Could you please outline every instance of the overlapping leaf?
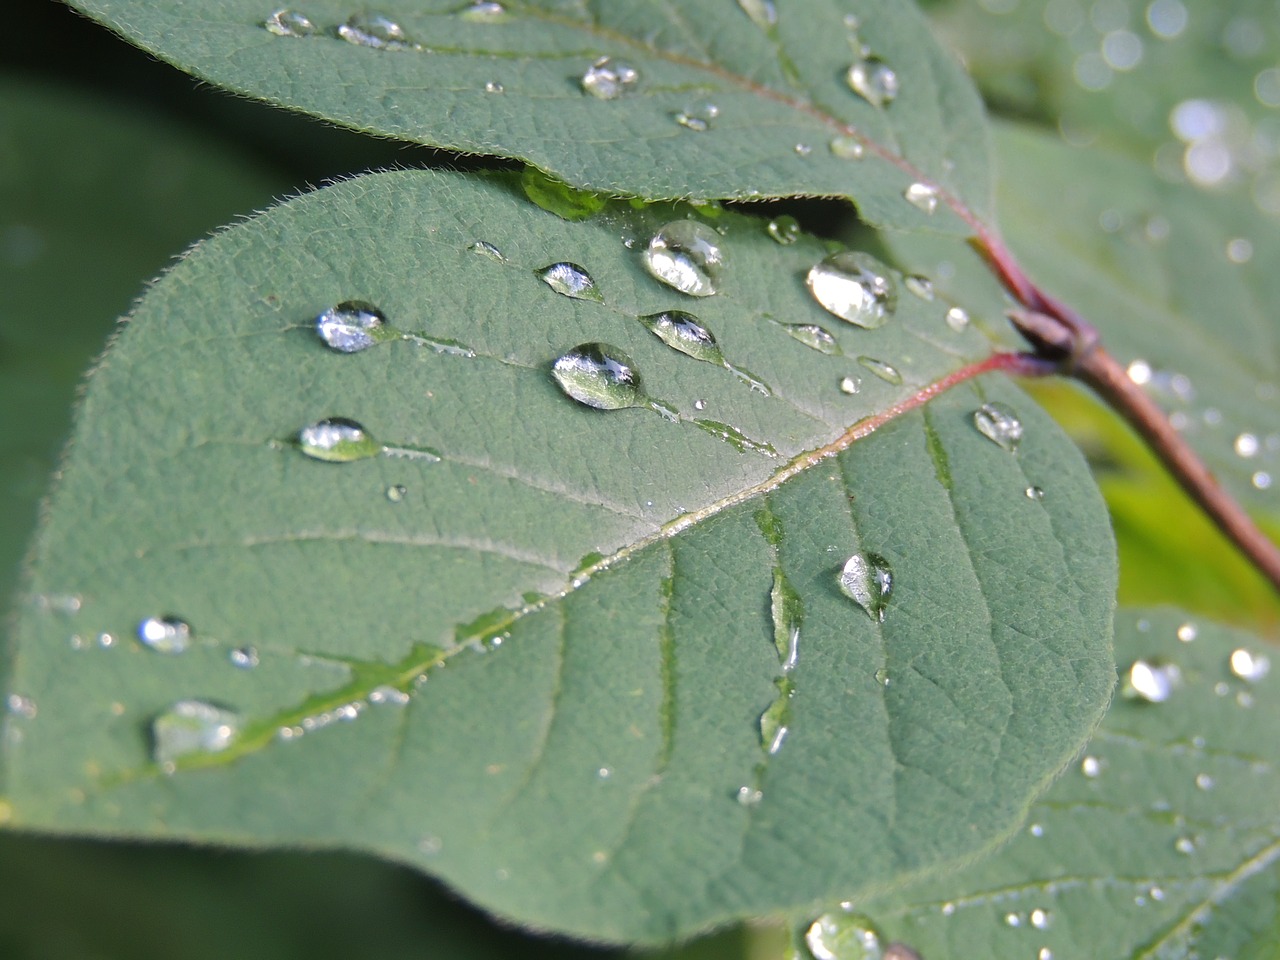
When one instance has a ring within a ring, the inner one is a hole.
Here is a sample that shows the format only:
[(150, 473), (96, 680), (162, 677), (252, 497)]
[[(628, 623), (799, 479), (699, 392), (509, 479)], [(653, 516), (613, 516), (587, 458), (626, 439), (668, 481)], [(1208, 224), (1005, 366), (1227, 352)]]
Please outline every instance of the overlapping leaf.
[(1116, 626), (1117, 654), (1123, 674), (1137, 661), (1176, 666), (1178, 681), (1166, 703), (1118, 698), (1076, 769), (1068, 772), (1032, 810), (1026, 829), (993, 859), (945, 879), (927, 882), (864, 907), (887, 938), (909, 942), (926, 957), (978, 955), (994, 958), (1086, 956), (1103, 960), (1175, 957), (1260, 957), (1274, 955), (1280, 878), (1280, 814), (1275, 783), (1280, 712), (1275, 677), (1263, 668), (1268, 648), (1258, 638), (1163, 611), (1124, 613)]
[[(714, 220), (729, 260), (721, 294), (693, 302), (643, 271), (639, 251), (670, 210), (617, 211), (574, 225), (530, 205), (508, 181), (413, 172), (365, 177), (296, 200), (204, 244), (152, 290), (90, 386), (67, 467), (39, 541), (32, 590), (17, 630), (4, 751), (4, 817), (32, 829), (270, 844), (359, 847), (420, 865), (487, 907), (527, 923), (607, 940), (660, 941), (727, 920), (872, 888), (989, 847), (1085, 738), (1108, 696), (1114, 559), (1105, 513), (1076, 450), (1026, 397), (998, 379), (963, 385), (825, 461), (803, 459), (857, 420), (883, 413), (987, 348), (977, 333), (949, 329), (942, 304), (901, 291), (896, 316), (877, 330), (854, 328), (821, 311), (804, 287), (805, 270), (827, 251), (810, 238), (779, 246), (759, 221), (725, 213)], [(675, 421), (649, 409), (591, 410), (561, 395), (549, 373), (554, 359), (583, 341), (607, 341), (630, 355), (650, 395), (680, 410)], [(342, 356), (318, 342), (310, 318), (352, 296), (374, 300), (398, 328), (420, 335)], [(291, 441), (299, 427), (331, 415), (358, 419), (388, 450), (355, 463), (316, 463)], [(672, 351), (636, 318), (672, 307), (696, 311), (732, 365), (752, 372), (769, 394), (724, 367)], [(169, 776), (153, 762), (157, 719), (189, 699), (226, 711), (207, 732), (218, 751), (174, 754)], [(881, 623), (838, 589), (836, 576), (854, 553), (893, 568), (893, 592)], [(781, 749), (766, 753), (759, 720), (780, 695), (779, 625), (800, 632)], [(1017, 410), (1025, 435), (1012, 453), (974, 429), (974, 408), (997, 399)], [(535, 272), (562, 259), (588, 268), (604, 303), (559, 296)], [(181, 616), (193, 631), (187, 651), (164, 654), (134, 639), (142, 619)], [(781, 324), (825, 323), (844, 355), (814, 351)], [(893, 365), (903, 383), (888, 383), (859, 360)]]
[[(645, 197), (745, 198), (810, 194), (852, 197), (866, 220), (888, 226), (967, 232), (988, 209), (990, 188), (985, 125), (980, 102), (967, 76), (936, 42), (915, 6), (893, 0), (778, 5), (766, 0), (631, 4), (586, 4), (561, 0), (468, 5), (464, 0), (391, 0), (376, 11), (403, 31), (382, 48), (346, 42), (338, 32), (354, 15), (371, 14), (338, 0), (319, 0), (298, 9), (310, 25), (308, 36), (277, 36), (263, 27), (273, 8), (252, 0), (205, 3), (167, 3), (90, 0), (75, 5), (173, 64), (223, 86), (371, 132), (458, 150), (524, 158), (582, 187)], [(895, 73), (897, 96), (878, 104), (854, 93), (845, 76), (856, 62), (886, 65)], [(612, 57), (612, 69), (638, 71), (614, 99), (602, 99), (584, 90), (582, 77), (601, 57)], [(941, 189), (939, 209), (930, 216), (903, 196), (916, 181)]]

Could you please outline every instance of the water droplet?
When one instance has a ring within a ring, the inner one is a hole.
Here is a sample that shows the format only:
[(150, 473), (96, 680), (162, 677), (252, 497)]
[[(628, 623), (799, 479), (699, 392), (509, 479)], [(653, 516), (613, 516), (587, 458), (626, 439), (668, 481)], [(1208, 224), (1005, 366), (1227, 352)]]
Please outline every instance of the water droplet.
[(370, 458), (383, 452), (383, 447), (356, 421), (341, 417), (334, 417), (321, 420), (299, 430), (296, 441), (299, 451), (314, 459), (330, 462), (350, 462)]
[(601, 780), (606, 780), (610, 778), (613, 772), (611, 768), (606, 766), (602, 766), (597, 769), (597, 777)]
[(968, 313), (963, 309), (957, 306), (952, 306), (945, 315), (945, 321), (950, 329), (956, 333), (960, 333), (967, 329), (970, 323), (970, 318)]
[(811, 268), (806, 276), (806, 283), (818, 303), (830, 313), (852, 324), (868, 329), (879, 328), (891, 318), (897, 303), (897, 289), (888, 269), (873, 257), (864, 253), (843, 250), (826, 258)]
[(887, 668), (881, 667), (875, 671), (873, 677), (879, 685), (886, 688), (891, 685), (891, 675)]
[(1264, 654), (1255, 654), (1244, 648), (1238, 648), (1231, 653), (1229, 663), (1231, 671), (1236, 677), (1251, 682), (1255, 682), (1262, 679), (1270, 672), (1270, 659)]
[(957, 908), (955, 902), (948, 901), (941, 904), (940, 911), (942, 915), (947, 917), (952, 916), (955, 914)]
[(1140, 659), (1133, 662), (1125, 674), (1122, 694), (1127, 698), (1142, 700), (1151, 703), (1162, 703), (1168, 700), (1174, 689), (1181, 683), (1181, 672), (1176, 665)]
[(1228, 242), (1226, 250), (1228, 258), (1234, 263), (1241, 264), (1246, 263), (1253, 258), (1253, 245), (1249, 240), (1242, 238), (1234, 238)]
[(192, 632), (188, 623), (176, 616), (148, 617), (141, 621), (137, 628), (137, 636), (144, 645), (157, 652), (167, 654), (179, 654), (187, 651), (192, 639)]
[(1032, 837), (1041, 838), (1044, 834), (1044, 828), (1042, 824), (1034, 823), (1029, 826), (1028, 831)]
[(469, 244), (467, 249), (472, 252), (498, 262), (506, 262), (506, 258), (496, 246), (486, 241), (478, 240)]
[(355, 14), (344, 24), (338, 28), (338, 35), (350, 43), (360, 46), (381, 49), (404, 49), (410, 46), (402, 27), (394, 20), (384, 15), (375, 13)]
[(759, 789), (744, 785), (738, 789), (735, 795), (738, 803), (745, 807), (750, 807), (758, 805), (763, 800), (763, 792)]
[(1235, 439), (1233, 445), (1234, 450), (1237, 455), (1243, 458), (1251, 458), (1256, 456), (1259, 452), (1261, 446), (1257, 436), (1251, 433), (1241, 433)]
[(1103, 767), (1103, 762), (1095, 756), (1085, 756), (1081, 762), (1081, 772), (1086, 778), (1095, 779), (1101, 775)]
[(922, 275), (912, 274), (904, 277), (904, 285), (908, 291), (921, 300), (928, 302), (933, 301), (935, 296), (933, 284), (930, 279)]
[(1027, 498), (1034, 501), (1043, 501), (1046, 492), (1041, 488), (1037, 486), (1028, 486), (1024, 492)]
[(1010, 912), (1004, 916), (1004, 922), (1007, 926), (1016, 928), (1021, 926), (1022, 922), (1022, 918), (1018, 913)]
[(383, 705), (398, 706), (404, 706), (410, 702), (410, 694), (390, 685), (380, 685), (371, 690), (368, 696), (368, 702), (372, 705), (379, 706)]
[(812, 151), (811, 145), (803, 143), (798, 143), (793, 147), (794, 151), (798, 156), (805, 157), (809, 156)]
[(385, 494), (387, 500), (393, 503), (398, 503), (402, 502), (407, 494), (407, 487), (402, 484), (396, 484), (387, 487)]
[(639, 72), (629, 64), (605, 56), (598, 59), (585, 71), (580, 80), (583, 91), (599, 99), (612, 100), (622, 96), (625, 91), (639, 81)]
[(746, 14), (760, 29), (768, 31), (777, 25), (777, 13), (773, 0), (738, 0), (739, 6)]
[(1054, 960), (1054, 956), (1050, 948), (1046, 947), (1041, 947), (1037, 954), (1037, 960)]
[(706, 409), (709, 403), (704, 399), (696, 399), (693, 405), (695, 410), (702, 411)]
[(259, 665), (260, 659), (256, 648), (249, 646), (232, 649), (227, 657), (233, 666), (242, 669), (253, 669)]
[(777, 455), (776, 449), (769, 443), (752, 439), (730, 425), (718, 421), (703, 419), (694, 419), (692, 423), (704, 431), (728, 443), (741, 453), (750, 452), (760, 453), (774, 459)]
[(715, 294), (719, 288), (725, 258), (716, 231), (694, 220), (679, 220), (666, 224), (653, 236), (643, 255), (643, 263), (647, 271), (658, 280), (683, 293), (693, 296), (703, 297)]
[(171, 773), (176, 762), (191, 755), (217, 753), (230, 746), (240, 727), (240, 718), (236, 713), (200, 700), (182, 700), (173, 704), (152, 721), (153, 760)]
[(641, 388), (639, 375), (634, 370), (630, 359), (619, 349), (603, 343), (594, 342), (579, 345), (556, 360), (552, 369), (553, 376), (565, 394), (584, 405), (598, 409), (611, 410), (644, 405), (647, 399)]
[(505, 92), (505, 87), (501, 82), (495, 81), (487, 81), (484, 88), (486, 93), (493, 94), (500, 94)]
[(781, 245), (790, 245), (795, 243), (801, 235), (801, 228), (799, 222), (793, 217), (789, 215), (783, 215), (770, 220), (766, 228), (769, 236)]
[(808, 347), (826, 355), (835, 356), (842, 356), (843, 352), (834, 336), (827, 330), (819, 325), (809, 324), (792, 324), (773, 321), (777, 325), (781, 327), (788, 335)]
[(984, 403), (973, 415), (974, 423), (979, 432), (1005, 450), (1011, 453), (1015, 452), (1023, 436), (1023, 425), (1016, 412), (1006, 405), (999, 402)]
[(1195, 777), (1195, 784), (1198, 789), (1205, 791), (1213, 789), (1215, 785), (1215, 781), (1213, 777), (1207, 774), (1201, 773)]
[(1197, 627), (1192, 623), (1188, 622), (1182, 624), (1177, 628), (1176, 635), (1178, 640), (1184, 643), (1188, 643), (1193, 641), (1197, 638), (1198, 632)]
[(311, 20), (301, 13), (287, 9), (279, 9), (273, 13), (266, 20), (263, 25), (269, 32), (277, 36), (288, 37), (308, 37), (317, 34), (317, 28)]
[(875, 621), (883, 622), (893, 588), (893, 571), (887, 560), (876, 553), (861, 553), (852, 555), (845, 563), (838, 578), (840, 589)]
[(639, 317), (639, 321), (651, 332), (670, 347), (690, 357), (723, 366), (725, 360), (714, 336), (694, 315), (680, 310), (672, 310)]
[(536, 275), (556, 292), (570, 298), (599, 303), (603, 303), (603, 297), (596, 288), (594, 281), (584, 268), (571, 262), (564, 261), (551, 264), (537, 271)]
[(824, 914), (814, 921), (805, 933), (805, 944), (815, 960), (880, 960), (882, 953), (880, 936), (868, 918), (843, 911)]
[(775, 644), (784, 673), (789, 673), (795, 666), (798, 660), (800, 632), (803, 620), (803, 603), (801, 597), (791, 586), (782, 570), (775, 568), (773, 576), (773, 583), (770, 595)]
[(397, 338), (399, 334), (392, 328), (386, 325), (386, 317), (377, 307), (365, 301), (352, 300), (345, 301), (327, 309), (316, 318), (316, 333), (333, 350), (345, 353), (355, 353), (382, 342)]
[(680, 112), (674, 115), (675, 121), (682, 126), (694, 132), (704, 132), (710, 129), (720, 112), (717, 105), (709, 103), (705, 103)]
[(920, 182), (914, 182), (904, 192), (903, 196), (907, 201), (927, 215), (932, 215), (937, 209), (940, 197), (940, 193), (937, 187)]
[(795, 691), (794, 686), (790, 679), (785, 677), (777, 679), (778, 696), (759, 718), (759, 725), (762, 748), (770, 755), (776, 755), (781, 749), (789, 733), (789, 723), (791, 710), (790, 703)]
[(496, 22), (506, 18), (507, 11), (503, 4), (492, 0), (476, 0), (458, 11), (458, 16), (465, 20), (476, 22)]
[(38, 709), (35, 701), (29, 697), (15, 693), (10, 693), (6, 699), (6, 708), (9, 713), (29, 720), (35, 719), (38, 713)]
[(854, 395), (860, 392), (861, 384), (860, 379), (854, 376), (846, 376), (841, 378), (838, 385), (841, 392), (848, 395)]
[(904, 382), (901, 373), (893, 366), (875, 358), (867, 356), (859, 356), (857, 359), (860, 364), (881, 379), (893, 385), (900, 385)]
[(1260, 490), (1268, 490), (1272, 485), (1273, 479), (1270, 473), (1265, 471), (1258, 471), (1251, 475), (1251, 483), (1254, 488)]
[(831, 139), (829, 143), (830, 153), (839, 158), (849, 160), (861, 160), (865, 154), (865, 147), (863, 142), (851, 136), (840, 135)]
[(1193, 838), (1184, 836), (1177, 839), (1174, 844), (1176, 852), (1186, 855), (1191, 855), (1195, 853), (1197, 848), (1197, 844)]
[(853, 63), (847, 71), (846, 80), (851, 90), (876, 107), (885, 107), (897, 97), (900, 85), (896, 72), (886, 63), (878, 57), (871, 56)]

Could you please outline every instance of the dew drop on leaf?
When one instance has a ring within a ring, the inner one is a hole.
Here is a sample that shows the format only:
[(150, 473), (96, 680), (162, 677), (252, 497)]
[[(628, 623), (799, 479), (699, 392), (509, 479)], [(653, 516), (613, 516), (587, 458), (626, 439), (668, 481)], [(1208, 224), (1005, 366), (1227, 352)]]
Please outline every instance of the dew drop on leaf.
[(1037, 486), (1028, 486), (1024, 492), (1027, 498), (1034, 501), (1043, 501), (1046, 492), (1041, 488)]
[(757, 788), (745, 786), (740, 787), (735, 795), (738, 803), (745, 807), (750, 807), (758, 805), (763, 799), (763, 792)]
[(356, 421), (341, 417), (333, 417), (318, 421), (299, 430), (296, 441), (299, 451), (311, 458), (328, 462), (350, 462), (370, 458), (382, 452), (382, 446)]
[(551, 264), (537, 271), (537, 276), (553, 290), (569, 298), (603, 303), (603, 297), (597, 289), (592, 278), (583, 267), (571, 262), (563, 261)]
[(478, 240), (469, 244), (467, 249), (475, 254), (483, 256), (496, 262), (506, 262), (506, 258), (496, 246), (486, 241)]
[(841, 392), (848, 395), (853, 395), (858, 394), (861, 388), (861, 382), (859, 378), (852, 376), (846, 376), (840, 379), (838, 386)]
[(886, 609), (892, 594), (894, 581), (892, 568), (886, 559), (876, 553), (857, 553), (848, 558), (838, 576), (839, 587), (845, 595), (851, 599), (873, 620), (883, 623)]
[(750, 452), (760, 453), (774, 459), (777, 455), (776, 449), (769, 443), (752, 439), (736, 428), (722, 422), (706, 419), (696, 419), (691, 422), (699, 428), (713, 436), (728, 443), (741, 453)]
[(724, 364), (724, 357), (713, 334), (692, 314), (677, 309), (639, 317), (639, 322), (666, 344), (679, 352), (696, 359), (720, 365)]
[(775, 681), (779, 693), (773, 702), (760, 717), (759, 722), (761, 745), (765, 752), (771, 756), (779, 753), (790, 731), (789, 724), (791, 711), (790, 702), (796, 691), (791, 679), (783, 677)]
[(1261, 448), (1261, 445), (1256, 435), (1251, 433), (1241, 433), (1235, 439), (1233, 443), (1233, 448), (1236, 455), (1242, 458), (1251, 458), (1257, 456)]
[(674, 115), (676, 123), (694, 132), (704, 132), (710, 129), (720, 112), (717, 104), (705, 103), (687, 109)]
[(881, 960), (883, 952), (879, 935), (868, 918), (842, 911), (823, 914), (810, 925), (805, 934), (805, 945), (814, 960)]
[(812, 152), (812, 148), (811, 145), (804, 143), (795, 143), (793, 150), (798, 156), (805, 157), (809, 156)]
[(1101, 775), (1103, 766), (1102, 761), (1091, 755), (1083, 758), (1080, 766), (1081, 772), (1086, 778), (1095, 779)]
[(694, 220), (679, 220), (667, 224), (658, 230), (652, 238), (642, 257), (645, 268), (655, 278), (678, 291), (692, 296), (703, 297), (713, 295), (718, 291), (725, 258), (718, 234), (710, 228)]
[(229, 651), (228, 659), (232, 665), (240, 669), (252, 669), (259, 665), (260, 659), (256, 648), (249, 646), (242, 646)]
[(240, 727), (240, 716), (233, 712), (200, 700), (181, 700), (171, 705), (152, 720), (153, 760), (170, 771), (177, 761), (188, 756), (221, 752), (230, 746)]
[(769, 236), (781, 245), (792, 245), (799, 239), (801, 232), (800, 224), (795, 218), (789, 215), (782, 215), (769, 221), (766, 229)]
[(908, 202), (927, 215), (932, 215), (937, 209), (939, 202), (939, 191), (937, 187), (919, 182), (914, 182), (904, 192), (903, 196)]
[(912, 274), (904, 277), (904, 285), (908, 291), (921, 300), (928, 302), (933, 301), (935, 297), (933, 283), (929, 278), (922, 275)]
[(1255, 682), (1265, 677), (1269, 672), (1271, 664), (1268, 657), (1263, 654), (1256, 654), (1244, 648), (1238, 648), (1231, 653), (1229, 660), (1230, 671), (1237, 677), (1250, 682)]
[(492, 0), (476, 0), (458, 11), (458, 16), (465, 20), (477, 22), (498, 22), (506, 17), (507, 11), (503, 4)]
[(1011, 453), (1015, 452), (1023, 436), (1023, 425), (1015, 411), (1005, 404), (998, 402), (985, 403), (973, 414), (974, 425), (980, 433), (1005, 450)]
[(599, 99), (606, 100), (616, 99), (639, 81), (639, 70), (626, 63), (606, 56), (598, 59), (584, 72), (580, 79), (580, 84), (584, 92)]
[(189, 624), (180, 618), (169, 616), (147, 617), (139, 623), (136, 631), (138, 639), (143, 645), (156, 652), (166, 654), (181, 654), (187, 650), (192, 640), (192, 632)]
[(968, 313), (957, 305), (950, 308), (945, 316), (945, 320), (949, 328), (956, 333), (960, 333), (967, 329), (970, 323), (970, 318)]
[(647, 399), (641, 389), (639, 375), (635, 371), (629, 358), (620, 349), (603, 343), (593, 342), (579, 345), (557, 359), (552, 366), (553, 376), (561, 390), (569, 397), (587, 406), (604, 410), (611, 410), (644, 405)]
[(897, 286), (887, 267), (868, 254), (843, 250), (824, 259), (810, 269), (806, 278), (806, 283), (818, 303), (830, 313), (854, 325), (868, 329), (875, 329), (887, 323), (897, 306)]
[(398, 503), (403, 502), (407, 494), (407, 487), (402, 484), (396, 484), (387, 487), (385, 494), (387, 500), (392, 503)]
[(767, 31), (777, 25), (777, 12), (773, 0), (738, 0), (738, 5), (757, 26)]
[(1198, 630), (1194, 623), (1187, 622), (1182, 624), (1177, 628), (1176, 633), (1177, 638), (1180, 642), (1187, 643), (1192, 642), (1197, 638)]
[(305, 37), (314, 36), (317, 32), (317, 28), (311, 20), (299, 12), (287, 9), (279, 9), (269, 16), (262, 26), (275, 36), (290, 37)]
[(1122, 693), (1127, 699), (1144, 701), (1151, 703), (1162, 703), (1167, 701), (1181, 681), (1181, 670), (1174, 664), (1142, 659), (1133, 662), (1124, 674)]
[(380, 706), (384, 705), (397, 706), (407, 705), (410, 699), (409, 694), (393, 686), (387, 685), (381, 685), (374, 688), (368, 695), (368, 701), (371, 705)]
[(16, 693), (12, 693), (7, 696), (5, 703), (7, 712), (15, 716), (30, 720), (35, 718), (38, 714), (37, 704), (32, 698)]
[(316, 332), (326, 345), (337, 352), (354, 353), (396, 337), (397, 333), (386, 325), (386, 315), (373, 304), (359, 300), (348, 300), (327, 309), (316, 318)]
[(380, 49), (400, 49), (408, 46), (408, 41), (402, 27), (390, 17), (376, 13), (361, 13), (353, 16), (338, 28), (338, 33), (341, 38), (354, 45)]
[(1049, 928), (1051, 924), (1051, 916), (1049, 912), (1041, 908), (1037, 908), (1032, 910), (1029, 916), (1029, 921), (1031, 926), (1038, 930), (1045, 930)]
[(851, 90), (874, 106), (885, 107), (895, 99), (899, 91), (899, 79), (895, 71), (886, 63), (878, 57), (870, 56), (855, 62), (849, 68), (846, 75), (846, 80)]
[(833, 138), (829, 141), (829, 150), (836, 157), (848, 160), (861, 160), (865, 154), (865, 147), (863, 142), (851, 136), (840, 135)]
[(860, 364), (880, 379), (893, 385), (900, 385), (904, 382), (901, 373), (893, 366), (878, 359), (867, 356), (859, 356), (857, 359)]

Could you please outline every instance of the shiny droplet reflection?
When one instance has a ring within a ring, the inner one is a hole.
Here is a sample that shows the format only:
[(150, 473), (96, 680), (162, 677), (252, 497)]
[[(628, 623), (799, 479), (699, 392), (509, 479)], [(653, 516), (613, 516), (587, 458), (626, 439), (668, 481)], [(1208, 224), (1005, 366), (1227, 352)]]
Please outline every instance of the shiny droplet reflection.
[(354, 45), (378, 49), (396, 50), (410, 48), (408, 38), (399, 23), (387, 16), (377, 13), (361, 13), (353, 16), (338, 28), (338, 34), (341, 38)]
[(146, 618), (139, 623), (136, 633), (140, 642), (153, 651), (165, 654), (181, 654), (187, 650), (192, 640), (192, 632), (188, 623), (180, 618), (169, 616)]
[(271, 33), (277, 36), (288, 37), (307, 37), (314, 36), (317, 32), (317, 27), (311, 20), (301, 13), (288, 9), (278, 9), (262, 25)]
[(603, 100), (612, 100), (622, 96), (625, 91), (639, 81), (639, 72), (627, 63), (606, 56), (598, 59), (586, 70), (580, 79), (580, 84), (584, 92)]
[(897, 97), (900, 85), (898, 75), (890, 66), (878, 57), (871, 56), (856, 62), (849, 67), (845, 80), (852, 91), (876, 107), (885, 107)]
[(344, 353), (355, 353), (377, 344), (397, 337), (398, 333), (386, 325), (386, 318), (382, 311), (372, 304), (361, 300), (348, 300), (327, 309), (317, 316), (315, 323), (317, 335), (333, 350)]
[(536, 275), (554, 291), (569, 298), (599, 303), (603, 303), (603, 297), (596, 287), (593, 279), (584, 268), (572, 262), (564, 261), (551, 264), (537, 271)]
[(1023, 437), (1023, 425), (1017, 414), (1006, 404), (997, 401), (984, 404), (973, 414), (974, 425), (980, 433), (1005, 450), (1012, 453), (1016, 451)]
[(1140, 659), (1133, 662), (1124, 674), (1122, 692), (1126, 698), (1151, 703), (1162, 703), (1168, 700), (1177, 686), (1181, 684), (1181, 672), (1177, 665), (1154, 660)]
[(874, 553), (856, 553), (846, 561), (839, 574), (838, 583), (842, 592), (856, 603), (873, 621), (882, 622), (893, 591), (894, 579), (892, 567), (884, 557)]
[(299, 451), (316, 460), (345, 463), (370, 458), (384, 451), (382, 445), (373, 438), (359, 422), (343, 417), (332, 417), (318, 421), (299, 430), (296, 440)]
[(878, 328), (888, 322), (897, 306), (897, 286), (888, 268), (868, 254), (851, 251), (842, 251), (826, 258), (811, 268), (806, 276), (806, 283), (814, 297), (822, 307), (832, 314), (852, 324), (867, 329)]
[(617, 348), (603, 343), (594, 342), (582, 344), (558, 358), (553, 364), (552, 373), (557, 384), (566, 395), (589, 407), (605, 410), (612, 410), (646, 405), (647, 399), (641, 388), (639, 376), (627, 355)]
[(719, 365), (724, 365), (724, 356), (713, 334), (692, 314), (677, 309), (639, 317), (639, 321), (651, 332), (670, 347), (693, 358)]
[(239, 730), (241, 721), (239, 715), (234, 712), (200, 700), (182, 700), (173, 704), (154, 719), (151, 726), (153, 745), (152, 760), (171, 772), (176, 762), (193, 755), (218, 753), (230, 746)]
[(692, 220), (679, 220), (666, 224), (654, 234), (641, 260), (649, 274), (665, 284), (689, 296), (704, 297), (714, 295), (719, 288), (725, 257), (718, 233), (703, 224)]

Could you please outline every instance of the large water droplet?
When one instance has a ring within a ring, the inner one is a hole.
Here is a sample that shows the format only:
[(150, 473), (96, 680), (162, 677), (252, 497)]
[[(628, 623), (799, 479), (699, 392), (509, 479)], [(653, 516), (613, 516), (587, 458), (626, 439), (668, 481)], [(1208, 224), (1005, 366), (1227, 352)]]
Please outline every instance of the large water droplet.
[(851, 90), (876, 107), (885, 107), (898, 96), (900, 83), (896, 72), (886, 63), (878, 57), (871, 56), (851, 64), (847, 72), (846, 80)]
[(492, 0), (476, 0), (458, 11), (459, 17), (465, 20), (477, 22), (495, 22), (505, 19), (507, 11), (503, 4)]
[(603, 303), (603, 297), (597, 289), (591, 276), (579, 265), (565, 261), (551, 264), (537, 271), (537, 276), (556, 292), (570, 298)]
[(314, 459), (330, 462), (349, 462), (373, 457), (382, 452), (383, 448), (357, 421), (341, 417), (334, 417), (321, 420), (299, 430), (296, 441), (300, 452)]
[(1231, 672), (1236, 676), (1247, 681), (1255, 682), (1265, 677), (1269, 672), (1271, 664), (1269, 658), (1264, 654), (1256, 654), (1244, 648), (1238, 648), (1231, 653), (1229, 660)]
[(702, 361), (723, 365), (725, 361), (715, 337), (694, 315), (678, 310), (672, 310), (639, 317), (639, 321), (656, 336), (673, 349)]
[(1181, 681), (1181, 673), (1177, 665), (1142, 659), (1133, 662), (1125, 673), (1122, 692), (1126, 698), (1142, 700), (1151, 703), (1162, 703), (1167, 701)]
[(725, 259), (719, 236), (714, 230), (694, 220), (678, 220), (665, 225), (653, 236), (643, 255), (643, 263), (647, 271), (658, 280), (681, 292), (692, 296), (703, 297), (715, 294), (718, 290)]
[(851, 556), (844, 565), (838, 577), (838, 582), (842, 592), (856, 603), (875, 621), (883, 622), (893, 588), (893, 570), (886, 559), (876, 553), (859, 553)]
[(781, 245), (790, 245), (795, 243), (801, 235), (801, 228), (799, 222), (793, 217), (789, 215), (782, 215), (769, 221), (767, 228), (768, 235)]
[(140, 622), (137, 628), (137, 635), (141, 643), (157, 652), (167, 654), (180, 654), (187, 650), (192, 639), (192, 632), (188, 623), (180, 618), (169, 616), (146, 618)]
[(382, 342), (398, 338), (398, 332), (386, 325), (386, 317), (376, 306), (361, 300), (345, 301), (327, 309), (316, 318), (316, 333), (333, 350), (345, 353), (355, 353)]
[(152, 721), (153, 760), (168, 771), (172, 771), (177, 761), (192, 755), (221, 752), (231, 745), (240, 727), (240, 716), (233, 712), (200, 700), (184, 700), (174, 703)]
[(808, 347), (826, 355), (837, 356), (842, 356), (843, 352), (835, 337), (827, 330), (819, 325), (809, 324), (794, 324), (772, 321), (794, 339)]
[(606, 56), (598, 59), (585, 71), (580, 80), (583, 91), (599, 99), (610, 100), (618, 98), (629, 88), (635, 85), (639, 79), (639, 72), (627, 63)]
[(852, 324), (868, 329), (880, 327), (890, 319), (897, 305), (897, 286), (886, 267), (873, 257), (862, 252), (844, 251), (832, 255), (813, 266), (807, 274), (806, 282), (815, 299), (830, 313)]
[(814, 921), (805, 933), (805, 945), (816, 960), (882, 960), (881, 938), (869, 919), (844, 911), (824, 914)]
[(766, 31), (771, 30), (777, 23), (777, 13), (773, 0), (738, 0), (739, 6), (756, 25)]
[(838, 158), (850, 160), (861, 160), (865, 154), (865, 147), (862, 141), (851, 136), (840, 135), (831, 139), (829, 143), (830, 152)]
[(344, 24), (338, 27), (338, 35), (354, 45), (380, 49), (407, 49), (410, 45), (402, 27), (394, 20), (384, 15), (375, 13), (364, 13), (354, 15)]
[(279, 9), (273, 13), (266, 20), (263, 25), (269, 32), (277, 36), (288, 37), (308, 37), (317, 34), (317, 27), (311, 20), (301, 13), (288, 9)]
[(641, 388), (639, 375), (633, 368), (631, 360), (618, 348), (602, 343), (595, 342), (581, 344), (557, 359), (552, 368), (553, 377), (565, 394), (584, 405), (598, 409), (609, 410), (645, 405), (647, 399)]
[(904, 192), (903, 196), (908, 202), (928, 215), (932, 215), (937, 209), (940, 198), (940, 192), (937, 187), (919, 182), (914, 182)]
[(984, 404), (973, 415), (974, 423), (979, 432), (1002, 448), (1011, 453), (1015, 452), (1023, 436), (1023, 425), (1016, 413), (1007, 405), (997, 401)]
[(896, 386), (903, 383), (902, 374), (893, 366), (876, 358), (865, 356), (858, 356), (858, 363), (882, 380)]

